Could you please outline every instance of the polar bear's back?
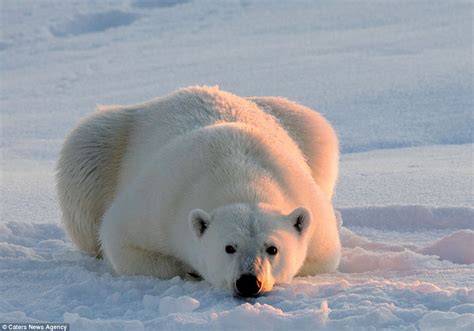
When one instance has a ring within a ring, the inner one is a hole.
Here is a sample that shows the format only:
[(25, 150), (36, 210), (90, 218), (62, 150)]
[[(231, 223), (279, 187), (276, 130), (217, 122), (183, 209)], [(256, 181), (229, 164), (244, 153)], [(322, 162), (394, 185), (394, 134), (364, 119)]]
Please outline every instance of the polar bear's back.
[[(167, 96), (151, 101), (140, 106), (140, 110), (135, 114), (134, 131), (123, 164), (124, 170), (122, 174), (139, 173), (142, 166), (142, 162), (148, 158), (151, 151), (155, 152), (161, 149), (174, 139), (205, 127), (226, 123), (239, 123), (257, 128), (265, 133), (275, 135), (275, 137), (287, 135), (277, 121), (275, 117), (267, 113), (251, 101), (220, 90), (216, 87), (191, 87), (189, 88), (181, 89)], [(127, 180), (127, 176), (121, 176), (119, 187), (127, 187), (131, 183)]]
[[(177, 137), (207, 126), (223, 123), (240, 123), (255, 128), (277, 142), (284, 148), (285, 144), (282, 140), (289, 138), (294, 142), (305, 157), (308, 165), (311, 169), (313, 177), (327, 196), (331, 198), (333, 193), (338, 171), (338, 143), (336, 135), (330, 124), (317, 112), (286, 99), (277, 97), (259, 97), (243, 98), (221, 90), (216, 87), (203, 87), (197, 86), (179, 90), (165, 97), (154, 100), (140, 106), (141, 110), (136, 117), (135, 131), (124, 164), (126, 172), (137, 173), (142, 165), (135, 161), (147, 159), (149, 151), (158, 150)], [(129, 183), (125, 180), (119, 181), (126, 187)]]

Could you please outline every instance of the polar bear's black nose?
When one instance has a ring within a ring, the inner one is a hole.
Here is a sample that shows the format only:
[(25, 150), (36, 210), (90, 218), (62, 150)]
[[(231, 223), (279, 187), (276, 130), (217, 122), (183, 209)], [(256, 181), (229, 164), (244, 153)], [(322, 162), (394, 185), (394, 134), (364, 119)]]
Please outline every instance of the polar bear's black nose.
[(239, 295), (246, 297), (254, 296), (258, 294), (261, 288), (261, 282), (254, 275), (250, 274), (243, 274), (236, 282), (236, 288)]

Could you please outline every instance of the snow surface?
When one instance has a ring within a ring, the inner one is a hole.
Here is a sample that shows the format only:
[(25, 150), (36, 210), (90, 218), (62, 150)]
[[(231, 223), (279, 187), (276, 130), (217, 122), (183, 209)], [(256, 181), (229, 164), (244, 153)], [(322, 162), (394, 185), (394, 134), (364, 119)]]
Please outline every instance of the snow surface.
[[(474, 330), (474, 240), (472, 110), (472, 1), (330, 1), (224, 1), (157, 0), (103, 1), (3, 0), (0, 4), (1, 213), (0, 236), (0, 322), (27, 322), (42, 321), (71, 323), (71, 330), (214, 329), (320, 329)], [(334, 202), (342, 215), (343, 256), (338, 273), (296, 279), (257, 299), (242, 300), (202, 282), (116, 276), (105, 262), (83, 254), (70, 243), (59, 221), (59, 210), (54, 188), (54, 167), (58, 150), (68, 131), (98, 104), (131, 104), (168, 93), (178, 87), (197, 84), (216, 85), (240, 95), (282, 95), (319, 110), (333, 123), (341, 139), (341, 174)]]

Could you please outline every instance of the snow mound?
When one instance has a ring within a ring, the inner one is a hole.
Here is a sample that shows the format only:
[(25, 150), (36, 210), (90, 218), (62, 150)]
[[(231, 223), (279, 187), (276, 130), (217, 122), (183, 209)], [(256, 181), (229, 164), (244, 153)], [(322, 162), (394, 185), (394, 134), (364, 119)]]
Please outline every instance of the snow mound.
[(112, 319), (105, 320), (97, 319), (93, 320), (81, 317), (79, 314), (71, 313), (65, 313), (63, 317), (65, 323), (69, 323), (71, 330), (108, 331), (144, 330), (144, 326), (142, 322), (137, 320), (127, 320), (127, 321), (116, 319), (118, 320), (110, 320)]
[(446, 260), (460, 264), (470, 264), (474, 263), (474, 231), (470, 230), (461, 230), (452, 233), (449, 235), (435, 242), (431, 245), (420, 250), (419, 251), (420, 253), (425, 254), (438, 255), (442, 260)]
[(88, 14), (77, 15), (69, 21), (50, 28), (52, 34), (57, 37), (66, 37), (84, 34), (101, 32), (113, 28), (130, 25), (139, 17), (135, 14), (117, 10), (110, 10), (110, 11)]
[(139, 8), (144, 8), (148, 9), (157, 8), (161, 8), (172, 7), (190, 2), (192, 0), (134, 0), (132, 3), (133, 6)]
[(472, 331), (474, 328), (474, 314), (470, 313), (466, 314), (459, 314), (452, 312), (442, 312), (436, 311), (425, 315), (419, 322), (419, 328), (421, 331), (430, 330), (447, 330), (468, 331)]
[(145, 325), (148, 329), (159, 328), (167, 328), (173, 326), (179, 329), (186, 329), (192, 327), (199, 329), (214, 330), (265, 330), (269, 329), (280, 330), (308, 330), (317, 327), (322, 327), (326, 324), (330, 310), (327, 305), (327, 301), (322, 301), (319, 308), (306, 308), (296, 312), (289, 313), (284, 311), (269, 304), (253, 303), (241, 303), (230, 309), (226, 309), (219, 312), (215, 312), (188, 314), (172, 314), (149, 322)]
[(429, 268), (434, 259), (432, 258), (418, 254), (409, 250), (405, 250), (401, 252), (378, 252), (368, 251), (359, 247), (355, 247), (357, 248), (344, 250), (342, 256), (339, 271), (347, 273), (358, 273), (372, 271), (399, 271), (416, 270), (422, 268)]
[[(162, 298), (159, 302), (159, 311), (160, 315), (168, 315), (174, 313), (187, 313), (192, 312), (198, 308), (199, 308), (200, 302), (197, 300), (188, 296), (182, 296), (178, 298), (174, 298), (169, 296)], [(145, 307), (150, 307), (150, 301), (153, 302), (153, 299), (148, 296), (148, 301), (144, 296), (144, 303)], [(145, 304), (146, 300), (149, 303)]]
[(385, 242), (372, 241), (366, 237), (358, 235), (347, 228), (344, 227), (340, 229), (341, 240), (343, 247), (343, 251), (339, 270), (343, 272), (354, 273), (373, 271), (377, 271), (416, 270), (420, 268), (429, 268), (433, 269), (441, 266), (438, 260), (443, 260), (458, 264), (470, 264), (474, 263), (474, 231), (467, 229), (452, 232), (441, 238), (429, 243), (423, 247), (418, 243), (402, 244), (392, 244)]
[(346, 226), (366, 226), (379, 229), (403, 231), (409, 231), (427, 229), (469, 229), (474, 230), (474, 208), (466, 207), (454, 207), (442, 208), (412, 205), (414, 206), (380, 206), (348, 208), (339, 209)]

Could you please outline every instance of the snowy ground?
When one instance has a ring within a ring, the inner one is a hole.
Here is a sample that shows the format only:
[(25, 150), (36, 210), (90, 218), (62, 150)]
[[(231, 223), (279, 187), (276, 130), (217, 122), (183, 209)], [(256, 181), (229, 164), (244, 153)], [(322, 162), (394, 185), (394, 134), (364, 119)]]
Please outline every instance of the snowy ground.
[[(329, 329), (474, 329), (474, 239), (472, 113), (472, 3), (468, 1), (353, 1), (317, 3), (306, 1), (238, 1), (134, 0), (129, 1), (37, 1), (13, 0), (0, 2), (1, 215), (0, 234), (0, 322), (66, 321), (75, 329), (275, 329), (279, 330), (324, 328)], [(343, 257), (338, 273), (296, 279), (290, 284), (282, 285), (263, 297), (242, 301), (201, 282), (165, 281), (144, 277), (116, 277), (104, 262), (84, 255), (74, 248), (62, 230), (54, 187), (54, 165), (61, 142), (80, 117), (93, 110), (97, 103), (134, 103), (167, 93), (178, 87), (197, 84), (217, 85), (239, 95), (282, 95), (323, 112), (335, 126), (342, 142), (341, 173), (335, 202), (343, 217)]]

